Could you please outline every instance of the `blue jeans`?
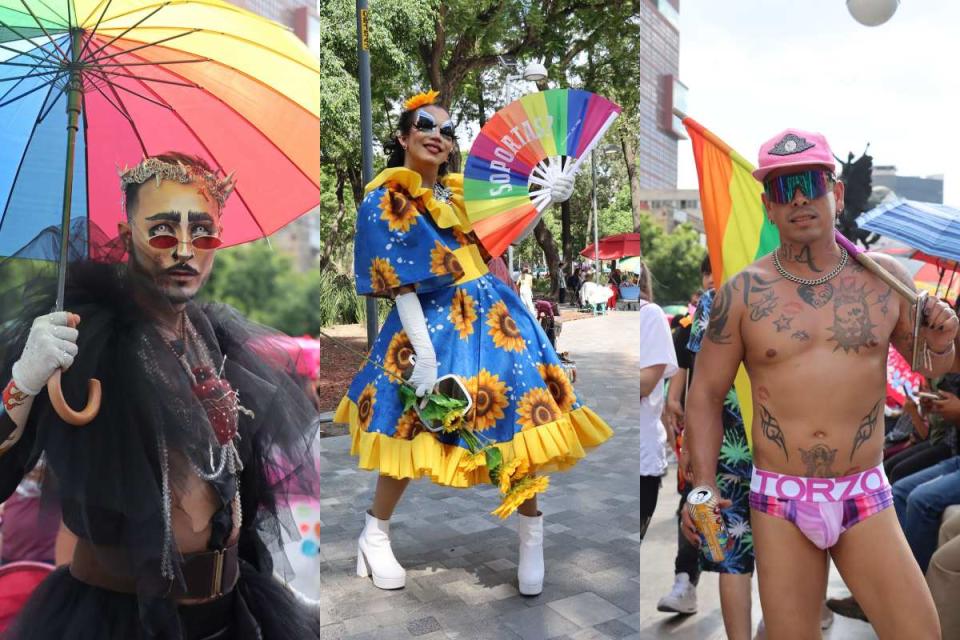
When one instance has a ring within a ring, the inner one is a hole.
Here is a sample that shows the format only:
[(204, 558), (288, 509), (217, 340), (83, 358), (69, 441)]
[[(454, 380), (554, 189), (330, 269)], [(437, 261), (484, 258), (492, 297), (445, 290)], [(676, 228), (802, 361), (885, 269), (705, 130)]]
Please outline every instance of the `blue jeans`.
[(925, 574), (932, 555), (936, 549), (941, 518), (946, 507), (955, 504), (960, 504), (960, 456), (954, 456), (931, 467), (905, 477), (893, 484), (894, 505), (898, 519), (913, 553), (921, 569)]

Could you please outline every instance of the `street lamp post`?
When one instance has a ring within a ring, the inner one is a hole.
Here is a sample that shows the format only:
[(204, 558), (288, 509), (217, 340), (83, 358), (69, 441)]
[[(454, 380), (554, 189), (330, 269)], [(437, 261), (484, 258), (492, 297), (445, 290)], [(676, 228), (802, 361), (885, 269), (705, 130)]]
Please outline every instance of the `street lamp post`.
[(600, 270), (599, 253), (598, 216), (596, 185), (597, 187), (596, 166), (595, 158), (597, 150), (595, 147), (591, 152), (591, 174), (592, 180), (591, 197), (594, 235), (595, 257), (595, 265), (596, 269), (594, 277), (594, 281), (599, 283), (599, 274)]
[[(359, 71), (359, 89), (361, 120), (362, 176), (363, 184), (368, 184), (373, 178), (372, 115), (370, 70), (368, 36), (368, 0), (356, 0), (357, 36)], [(376, 299), (368, 295), (365, 300), (367, 340), (368, 347), (372, 347), (378, 333), (378, 307)]]

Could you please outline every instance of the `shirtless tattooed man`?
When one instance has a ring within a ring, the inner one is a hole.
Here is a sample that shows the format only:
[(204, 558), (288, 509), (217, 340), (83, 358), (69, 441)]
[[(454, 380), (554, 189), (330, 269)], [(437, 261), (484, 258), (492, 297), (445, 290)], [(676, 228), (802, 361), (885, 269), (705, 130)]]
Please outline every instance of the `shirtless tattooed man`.
[[(752, 382), (754, 465), (750, 501), (762, 607), (768, 636), (774, 640), (820, 638), (820, 612), (828, 575), (828, 553), (882, 640), (940, 638), (938, 619), (931, 596), (895, 517), (890, 487), (882, 468), (883, 418), (887, 351), (891, 343), (910, 361), (914, 347), (911, 306), (880, 279), (858, 265), (835, 241), (834, 223), (842, 208), (844, 185), (835, 179), (833, 155), (823, 135), (790, 129), (762, 145), (755, 177), (764, 183), (763, 202), (780, 235), (781, 247), (729, 279), (719, 291), (711, 314), (686, 412), (694, 484), (714, 486), (721, 438), (720, 409), (742, 361)], [(920, 336), (925, 339), (931, 368), (922, 374), (935, 377), (952, 368), (958, 320), (947, 304), (928, 298)], [(886, 255), (873, 254), (875, 260), (912, 288), (914, 284), (899, 263)], [(685, 517), (685, 533), (691, 534), (692, 521)]]

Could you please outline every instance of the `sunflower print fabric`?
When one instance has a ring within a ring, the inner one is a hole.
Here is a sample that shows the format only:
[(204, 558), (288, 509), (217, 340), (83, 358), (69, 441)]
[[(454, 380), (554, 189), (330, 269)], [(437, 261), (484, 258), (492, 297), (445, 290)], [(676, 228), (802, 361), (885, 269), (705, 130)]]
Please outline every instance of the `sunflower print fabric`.
[[(451, 373), (460, 376), (473, 397), (473, 409), (466, 417), (474, 432), (495, 443), (512, 442), (521, 432), (552, 424), (581, 406), (544, 332), (509, 286), (489, 274), (463, 279), (464, 270), (453, 252), (469, 244), (471, 237), (455, 226), (443, 229), (420, 199), (411, 199), (401, 183), (389, 181), (368, 192), (359, 210), (355, 246), (355, 270), (358, 294), (386, 295), (392, 287), (415, 284), (439, 365), (439, 377)], [(386, 320), (369, 356), (375, 365), (367, 363), (353, 381), (346, 397), (357, 406), (357, 427), (365, 432), (380, 434), (392, 440), (411, 440), (426, 431), (413, 411), (404, 412), (399, 392), (400, 380), (412, 371), (411, 357), (415, 353), (394, 309)], [(457, 433), (429, 435), (444, 444), (467, 448)], [(484, 462), (464, 455), (461, 465), (466, 472)]]

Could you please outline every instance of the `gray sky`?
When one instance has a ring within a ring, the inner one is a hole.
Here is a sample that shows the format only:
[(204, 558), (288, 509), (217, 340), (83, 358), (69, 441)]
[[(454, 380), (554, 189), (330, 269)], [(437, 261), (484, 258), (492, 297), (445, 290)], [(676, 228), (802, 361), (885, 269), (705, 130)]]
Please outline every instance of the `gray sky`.
[[(868, 141), (875, 164), (896, 164), (899, 175), (945, 175), (945, 203), (960, 207), (960, 2), (953, 0), (903, 0), (892, 20), (878, 27), (864, 27), (851, 18), (843, 0), (682, 0), (680, 15), (680, 78), (689, 88), (687, 112), (755, 164), (758, 145), (788, 126), (825, 133), (835, 154), (843, 159), (850, 150), (859, 156)], [(697, 188), (696, 172), (689, 140), (679, 142), (678, 187)]]

